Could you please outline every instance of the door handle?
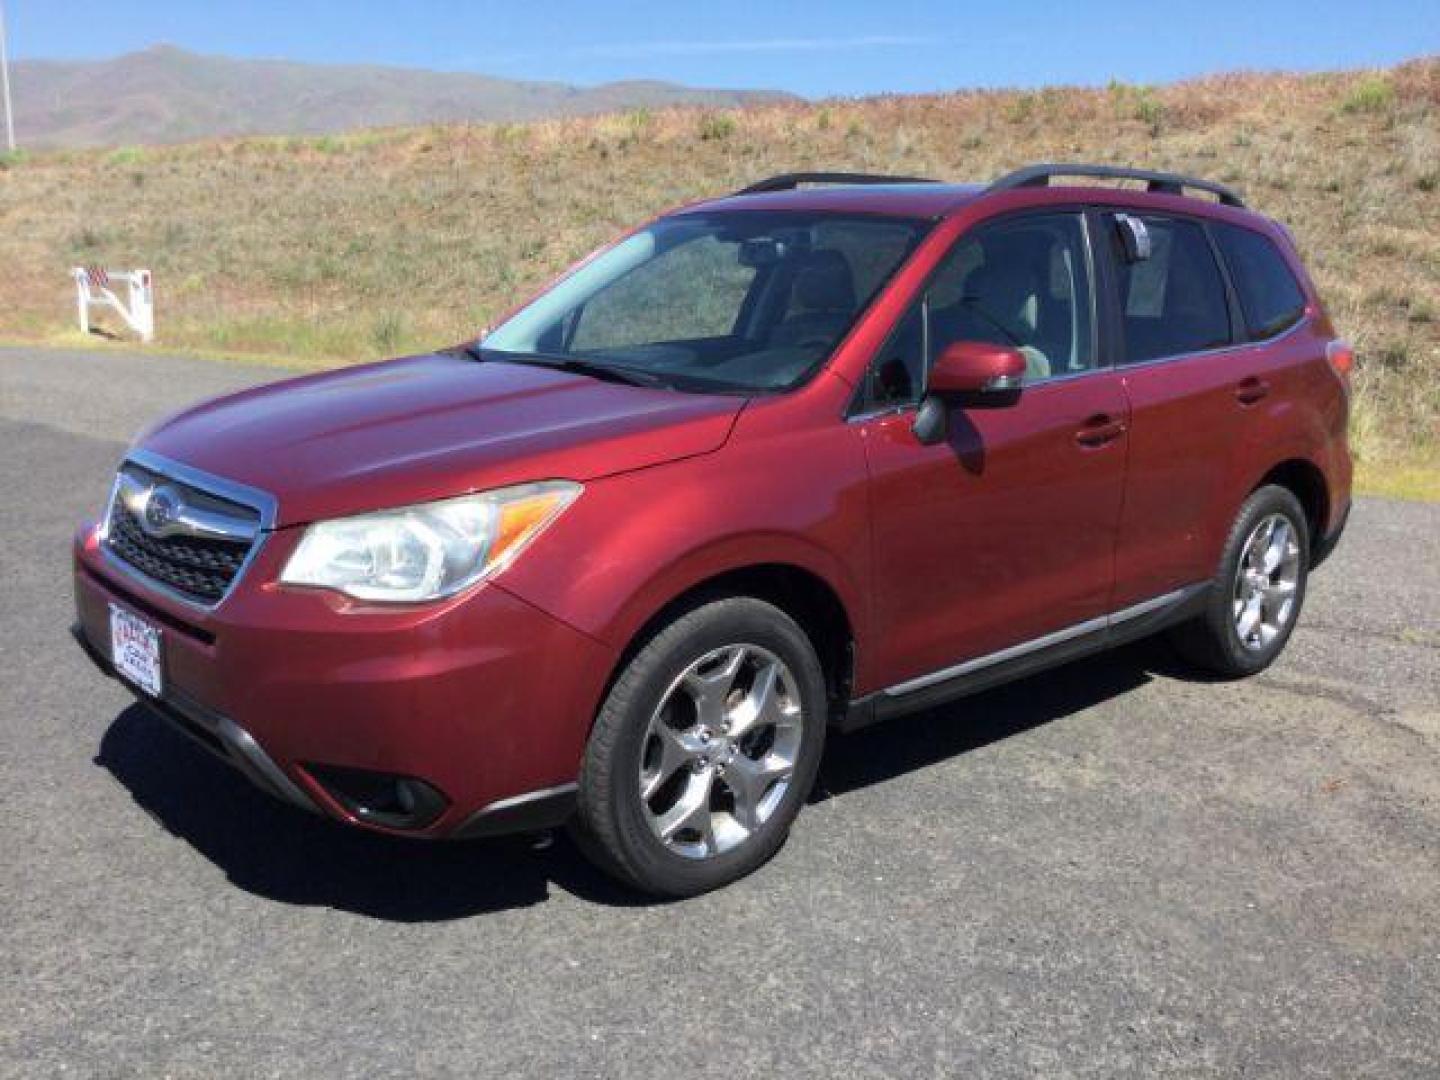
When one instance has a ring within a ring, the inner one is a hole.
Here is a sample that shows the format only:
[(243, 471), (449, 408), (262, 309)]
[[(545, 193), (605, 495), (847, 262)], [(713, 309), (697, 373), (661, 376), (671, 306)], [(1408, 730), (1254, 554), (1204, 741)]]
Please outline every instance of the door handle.
[(1270, 391), (1270, 383), (1258, 377), (1250, 376), (1241, 381), (1234, 390), (1234, 395), (1237, 401), (1243, 406), (1249, 406), (1257, 403), (1267, 396)]
[(1075, 434), (1075, 441), (1084, 448), (1091, 449), (1103, 446), (1121, 437), (1127, 429), (1125, 421), (1101, 414), (1089, 419)]

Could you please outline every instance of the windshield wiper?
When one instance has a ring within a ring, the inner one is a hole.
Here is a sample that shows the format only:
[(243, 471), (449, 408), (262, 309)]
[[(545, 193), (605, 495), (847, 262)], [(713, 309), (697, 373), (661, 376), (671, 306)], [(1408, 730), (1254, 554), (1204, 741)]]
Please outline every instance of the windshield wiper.
[(436, 351), (440, 355), (448, 355), (477, 362), (483, 362), (485, 358), (482, 347), (479, 341), (469, 341), (452, 346)]
[(587, 376), (600, 380), (651, 388), (668, 386), (667, 382), (659, 376), (630, 367), (607, 365), (577, 357), (561, 357), (530, 354), (518, 355), (491, 351), (484, 354), (485, 359), (556, 369)]

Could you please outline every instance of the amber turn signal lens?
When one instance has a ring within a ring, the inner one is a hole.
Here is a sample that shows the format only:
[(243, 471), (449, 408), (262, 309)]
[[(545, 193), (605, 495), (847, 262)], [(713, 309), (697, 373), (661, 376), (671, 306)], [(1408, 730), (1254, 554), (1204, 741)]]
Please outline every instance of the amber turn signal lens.
[(517, 554), (520, 549), (573, 499), (574, 493), (568, 490), (548, 491), (519, 499), (501, 505), (495, 535), (489, 554), (489, 561), (492, 566), (505, 565), (512, 552)]

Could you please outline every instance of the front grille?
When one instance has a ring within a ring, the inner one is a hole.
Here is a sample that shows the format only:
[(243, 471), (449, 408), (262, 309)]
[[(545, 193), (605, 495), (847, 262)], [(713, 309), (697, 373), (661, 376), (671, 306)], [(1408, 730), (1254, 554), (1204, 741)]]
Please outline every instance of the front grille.
[[(255, 509), (221, 498), (193, 486), (177, 482), (129, 463), (123, 467), (109, 513), (106, 545), (115, 556), (145, 576), (186, 597), (209, 605), (220, 601), (238, 576), (259, 534), (259, 513)], [(141, 517), (148, 494), (161, 484), (179, 495), (185, 506), (206, 515), (208, 520), (224, 522), (246, 538), (184, 532), (156, 535), (146, 529)]]

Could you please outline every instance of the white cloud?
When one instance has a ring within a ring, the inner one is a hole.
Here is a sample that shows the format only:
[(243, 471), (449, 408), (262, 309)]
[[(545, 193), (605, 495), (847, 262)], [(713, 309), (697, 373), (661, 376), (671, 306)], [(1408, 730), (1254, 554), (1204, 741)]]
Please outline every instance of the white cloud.
[(485, 57), (487, 63), (510, 63), (546, 58), (640, 60), (658, 57), (774, 53), (833, 52), (929, 45), (937, 43), (938, 38), (913, 35), (864, 35), (845, 37), (806, 37), (727, 40), (666, 40), (599, 43), (539, 52)]
[(870, 35), (846, 37), (769, 38), (742, 40), (690, 41), (644, 41), (602, 44), (578, 47), (567, 51), (572, 55), (621, 59), (642, 58), (653, 56), (744, 53), (840, 51), (923, 45), (935, 39), (913, 36), (888, 35)]

